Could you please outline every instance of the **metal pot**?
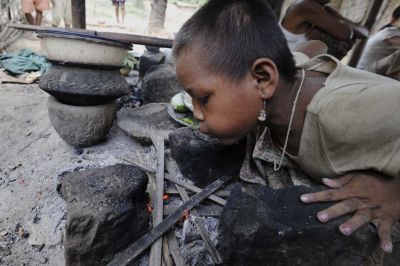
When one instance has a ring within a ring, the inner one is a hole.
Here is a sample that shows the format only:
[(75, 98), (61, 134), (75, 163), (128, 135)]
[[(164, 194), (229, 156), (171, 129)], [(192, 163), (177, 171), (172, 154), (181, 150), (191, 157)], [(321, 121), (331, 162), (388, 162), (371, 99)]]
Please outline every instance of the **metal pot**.
[(92, 65), (115, 66), (122, 66), (128, 51), (132, 48), (131, 44), (106, 38), (90, 34), (75, 33), (56, 31), (44, 31), (39, 33), (39, 37), (41, 38), (41, 46), (42, 50), (50, 61), (55, 61), (65, 63), (74, 63)]

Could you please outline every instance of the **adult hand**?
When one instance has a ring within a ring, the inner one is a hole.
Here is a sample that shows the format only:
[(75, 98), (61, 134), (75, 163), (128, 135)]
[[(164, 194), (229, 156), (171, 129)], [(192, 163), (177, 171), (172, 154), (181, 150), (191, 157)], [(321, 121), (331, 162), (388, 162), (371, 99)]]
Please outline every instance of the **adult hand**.
[(386, 175), (372, 172), (353, 172), (336, 179), (323, 179), (323, 183), (332, 189), (319, 192), (301, 195), (301, 200), (306, 203), (317, 202), (329, 202), (336, 201), (339, 202), (329, 208), (321, 211), (317, 215), (318, 219), (324, 223), (343, 215), (353, 213), (352, 217), (339, 226), (339, 230), (345, 235), (349, 235), (353, 232), (367, 223), (371, 222), (376, 226), (380, 242), (381, 247), (386, 253), (391, 253), (393, 246), (391, 236), (392, 226), (396, 224), (400, 218), (400, 177), (390, 177)]

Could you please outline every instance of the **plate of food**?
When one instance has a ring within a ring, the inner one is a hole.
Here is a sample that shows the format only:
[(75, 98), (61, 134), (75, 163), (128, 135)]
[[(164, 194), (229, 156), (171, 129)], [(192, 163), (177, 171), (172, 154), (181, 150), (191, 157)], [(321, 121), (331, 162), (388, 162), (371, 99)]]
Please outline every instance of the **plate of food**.
[(192, 113), (193, 108), (192, 103), (190, 96), (185, 92), (180, 92), (172, 97), (170, 103), (167, 110), (169, 115), (177, 122), (183, 125), (196, 128), (199, 127), (199, 121), (193, 117), (193, 111)]

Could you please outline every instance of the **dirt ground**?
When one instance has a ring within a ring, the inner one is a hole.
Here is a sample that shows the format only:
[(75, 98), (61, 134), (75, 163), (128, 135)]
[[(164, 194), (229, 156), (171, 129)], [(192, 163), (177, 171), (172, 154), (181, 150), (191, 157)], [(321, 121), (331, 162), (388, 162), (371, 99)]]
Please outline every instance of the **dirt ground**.
[[(64, 250), (62, 242), (65, 219), (65, 202), (58, 196), (57, 189), (60, 174), (66, 171), (104, 166), (124, 162), (121, 158), (141, 161), (145, 164), (152, 164), (155, 157), (154, 147), (144, 147), (118, 129), (115, 122), (105, 142), (85, 149), (77, 149), (65, 143), (51, 126), (47, 112), (47, 104), (48, 94), (38, 88), (37, 84), (28, 85), (0, 83), (0, 241), (0, 265), (40, 265), (45, 264), (54, 266), (65, 265), (63, 254)], [(148, 15), (140, 16), (127, 13), (125, 25), (118, 25), (115, 20), (114, 10), (110, 3), (106, 13), (101, 6), (97, 7), (97, 14), (91, 10), (90, 0), (87, 11), (87, 28), (102, 31), (121, 32), (139, 34), (147, 34), (143, 28), (147, 23)], [(178, 30), (180, 26), (194, 11), (193, 9), (180, 9), (173, 5), (168, 5), (165, 35), (159, 37), (170, 37)], [(40, 41), (33, 32), (24, 32), (22, 37), (4, 51), (8, 53), (16, 53), (24, 48), (29, 48), (35, 52), (40, 53)], [(44, 16), (43, 26), (51, 26), (51, 11), (45, 11)], [(134, 51), (139, 54), (145, 47), (134, 45)], [(103, 15), (98, 15), (101, 10)]]

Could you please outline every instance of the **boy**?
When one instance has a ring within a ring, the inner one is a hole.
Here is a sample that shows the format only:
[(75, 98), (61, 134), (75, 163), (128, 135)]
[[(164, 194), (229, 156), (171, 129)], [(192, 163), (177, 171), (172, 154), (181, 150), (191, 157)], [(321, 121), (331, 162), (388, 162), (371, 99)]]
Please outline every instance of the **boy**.
[(266, 151), (262, 149), (264, 142), (269, 138), (275, 146), (281, 147), (282, 152), (280, 158), (274, 158), (274, 169), (279, 170), (286, 154), (303, 170), (314, 179), (321, 181), (332, 189), (312, 194), (302, 195), (301, 200), (306, 203), (321, 201), (338, 201), (335, 205), (316, 214), (322, 223), (349, 213), (354, 215), (338, 228), (347, 236), (370, 221), (376, 225), (382, 249), (387, 252), (392, 252), (391, 227), (400, 219), (400, 124), (398, 120), (400, 113), (400, 83), (381, 76), (347, 67), (329, 55), (322, 55), (309, 59), (303, 54), (297, 54), (295, 63), (274, 15), (264, 0), (210, 0), (185, 23), (176, 36), (173, 50), (176, 60), (176, 69), (178, 80), (193, 99), (194, 115), (200, 122), (200, 131), (216, 137), (224, 144), (232, 144), (244, 138), (261, 124), (269, 127), (258, 140), (253, 157), (260, 174), (244, 178), (248, 181), (262, 182), (264, 178), (262, 166)]

